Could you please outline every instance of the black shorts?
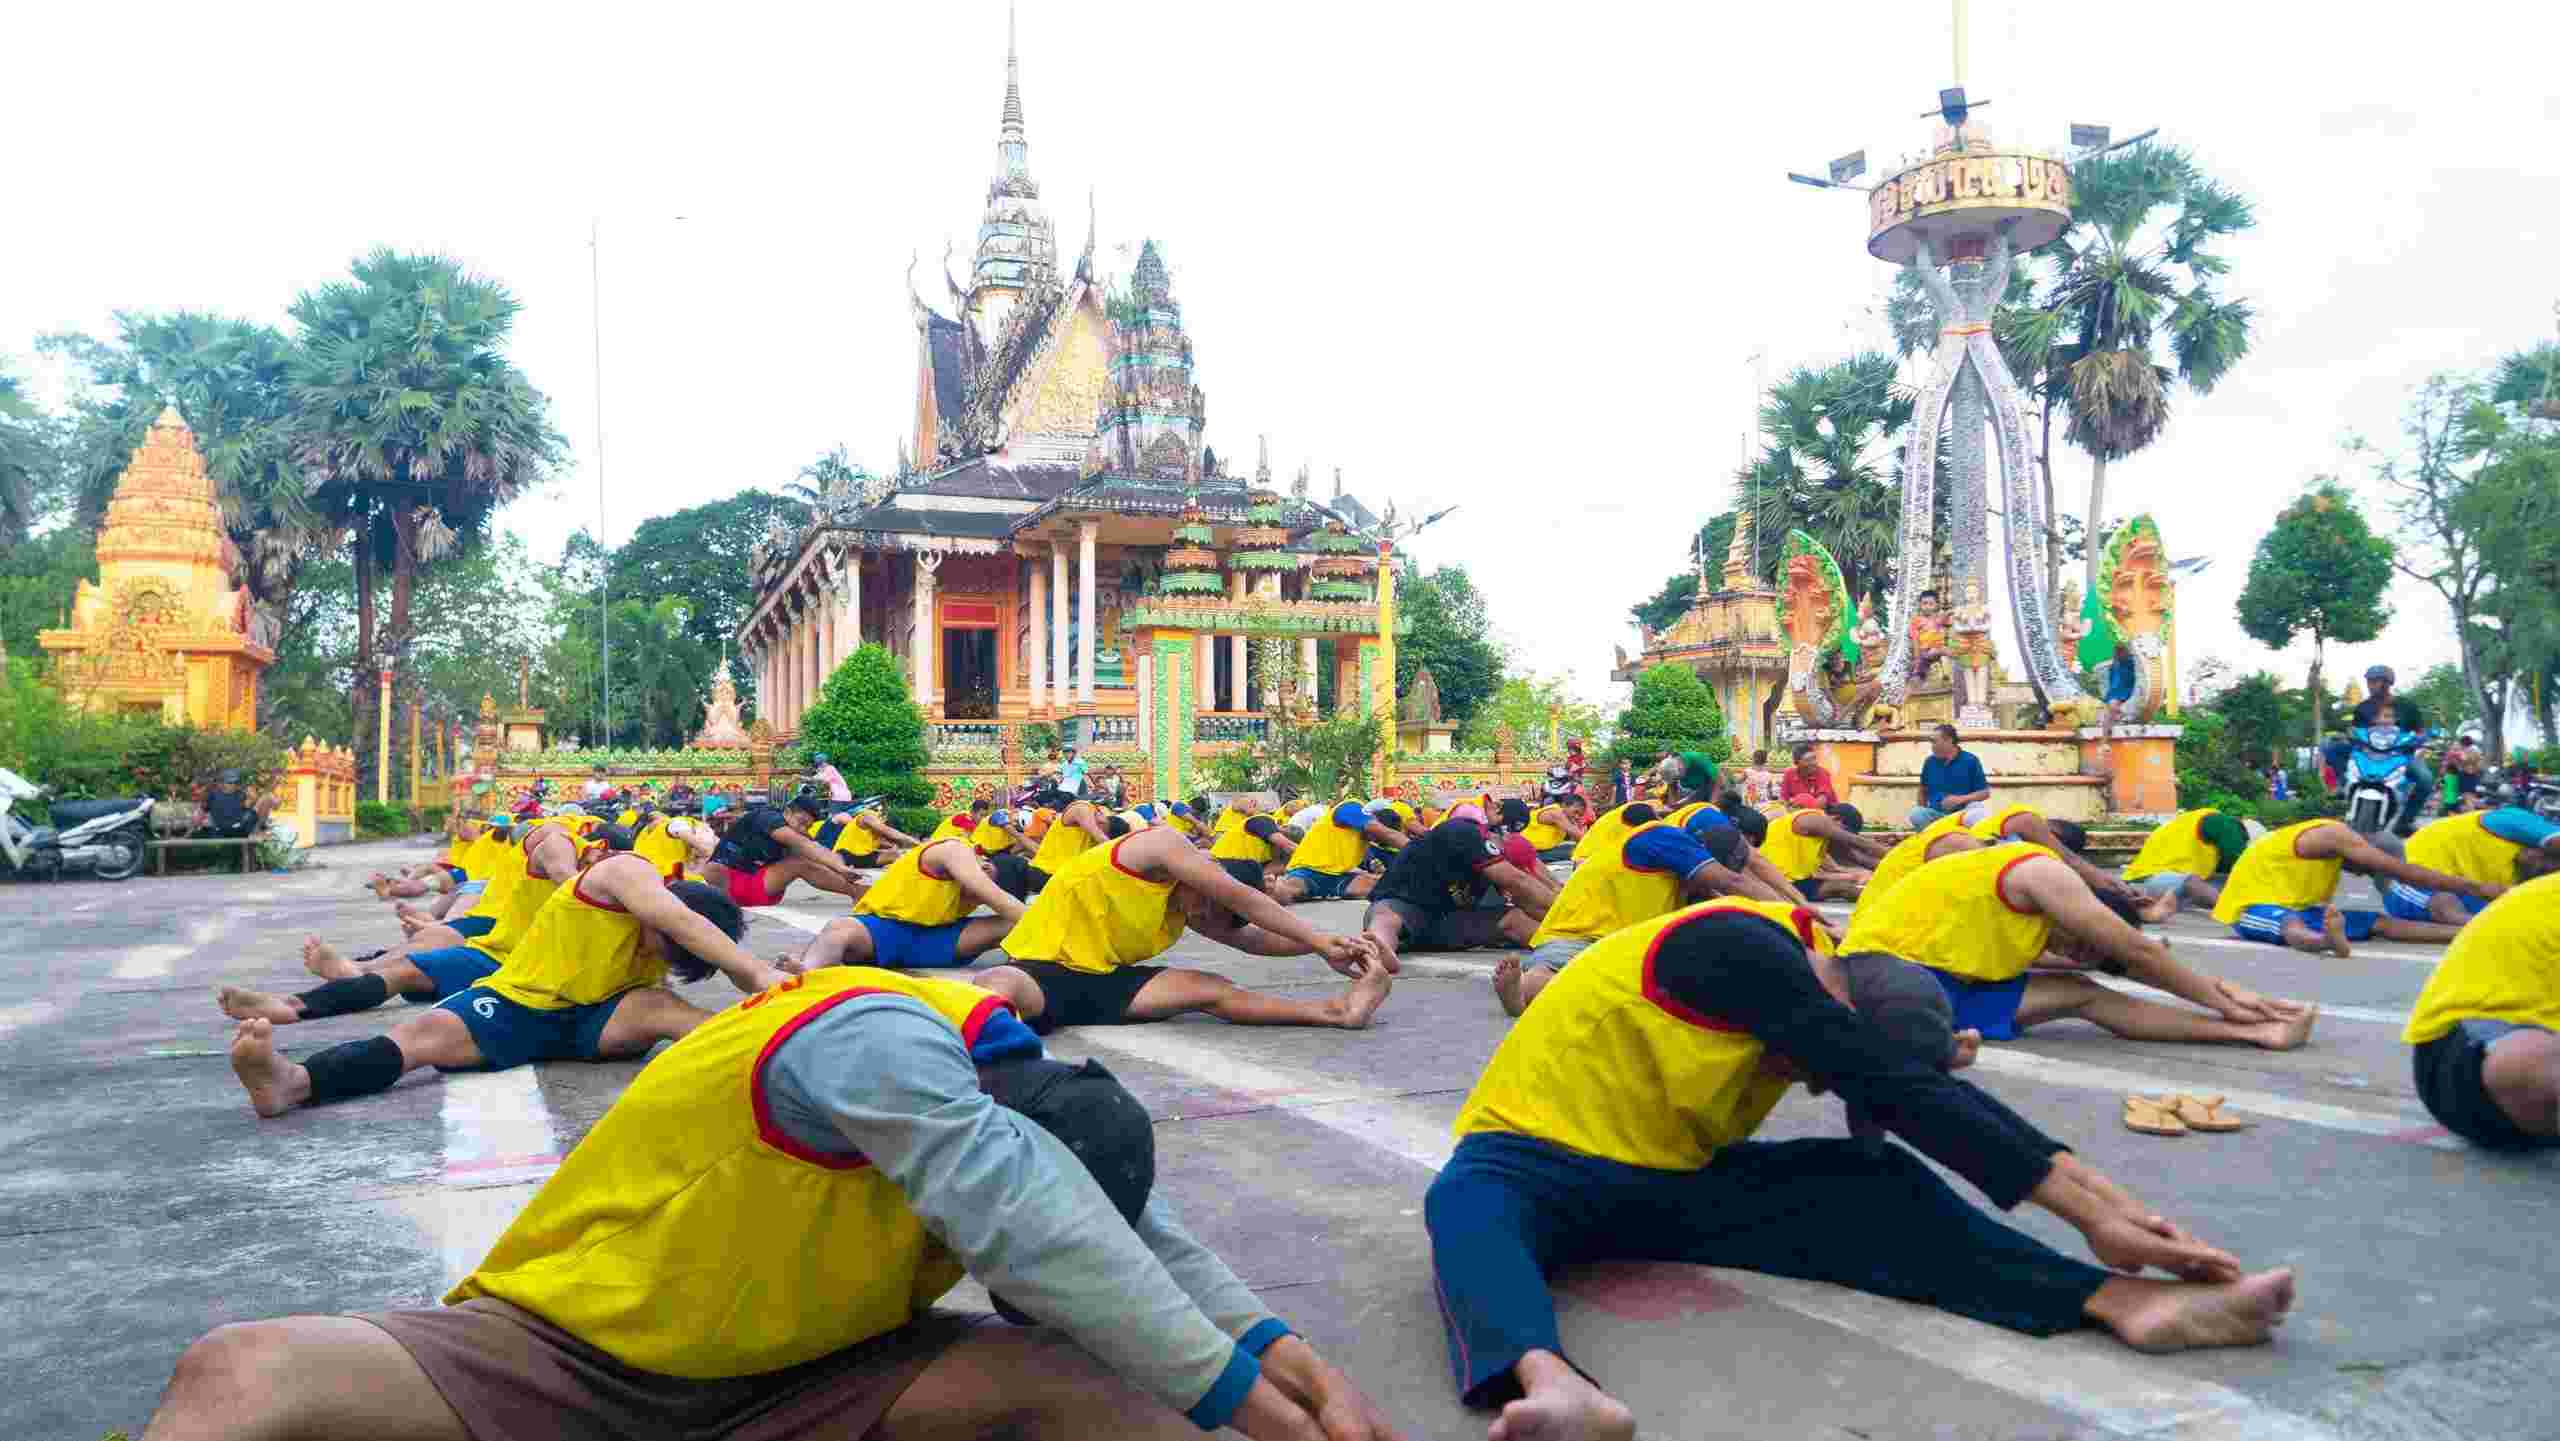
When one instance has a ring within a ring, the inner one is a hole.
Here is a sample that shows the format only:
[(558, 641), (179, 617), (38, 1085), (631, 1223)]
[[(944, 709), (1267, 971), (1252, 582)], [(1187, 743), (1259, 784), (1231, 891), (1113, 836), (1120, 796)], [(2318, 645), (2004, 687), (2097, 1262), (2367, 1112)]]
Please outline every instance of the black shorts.
[(1040, 1015), (1027, 1021), (1034, 1033), (1044, 1036), (1066, 1026), (1126, 1024), (1128, 1010), (1139, 990), (1167, 968), (1132, 964), (1102, 974), (1077, 970), (1052, 961), (1009, 959), (1007, 963), (1029, 976), (1041, 988), (1044, 1004)]
[(2445, 1129), (2487, 1150), (2543, 1149), (2560, 1143), (2553, 1138), (2538, 1137), (2519, 1129), (2485, 1086), (2482, 1069), (2489, 1047), (2506, 1034), (2529, 1028), (2498, 1020), (2465, 1020), (2444, 1035), (2413, 1048), (2413, 1072), (2416, 1089), (2427, 1110)]
[(1386, 897), (1373, 899), (1363, 918), (1363, 930), (1382, 909), (1398, 916), (1402, 923), (1400, 950), (1464, 950), (1513, 945), (1500, 928), (1504, 911), (1479, 907), (1460, 910), (1432, 910), (1403, 899)]

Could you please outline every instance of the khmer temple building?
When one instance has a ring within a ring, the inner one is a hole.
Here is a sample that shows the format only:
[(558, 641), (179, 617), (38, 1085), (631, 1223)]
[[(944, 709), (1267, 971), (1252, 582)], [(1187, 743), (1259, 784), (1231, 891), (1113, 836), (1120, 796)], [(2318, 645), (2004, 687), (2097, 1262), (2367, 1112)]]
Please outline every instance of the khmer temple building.
[[(823, 496), (812, 524), (795, 532), (777, 522), (750, 556), (758, 599), (737, 638), (756, 668), (756, 714), (788, 739), (834, 667), (862, 643), (880, 643), (899, 657), (932, 721), (1054, 721), (1075, 740), (1182, 753), (1193, 737), (1230, 739), (1258, 726), (1271, 694), (1317, 668), (1320, 642), (1332, 642), (1338, 696), (1393, 709), (1390, 584), (1379, 577), (1392, 527), (1344, 492), (1338, 468), (1328, 500), (1312, 500), (1305, 466), (1284, 489), (1272, 476), (1266, 442), (1251, 476), (1235, 474), (1207, 446), (1205, 395), (1163, 250), (1148, 239), (1125, 280), (1098, 271), (1091, 209), (1080, 251), (1066, 258), (1030, 167), (1017, 55), (1009, 39), (995, 161), (965, 282), (943, 265), (944, 309), (907, 287), (916, 361), (913, 418), (895, 474)], [(1295, 668), (1250, 661), (1252, 638), (1289, 642)]]

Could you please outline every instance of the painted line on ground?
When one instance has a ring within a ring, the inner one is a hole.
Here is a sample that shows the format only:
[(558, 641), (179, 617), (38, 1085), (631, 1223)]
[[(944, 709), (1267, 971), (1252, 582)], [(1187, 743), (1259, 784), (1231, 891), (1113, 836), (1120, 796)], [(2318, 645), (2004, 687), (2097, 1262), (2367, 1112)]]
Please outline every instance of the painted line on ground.
[[(2098, 1337), (2029, 1338), (1928, 1308), (1834, 1287), (1721, 1269), (1717, 1277), (1752, 1295), (2014, 1396), (2073, 1415), (2113, 1437), (2176, 1437), (2180, 1441), (2335, 1441), (2335, 1433), (2291, 1413), (2265, 1406), (2235, 1389), (2144, 1362)], [(1253, 1094), (1320, 1096), (1340, 1086), (1318, 1075), (1242, 1061), (1204, 1041), (1173, 1033), (1170, 1026), (1079, 1028), (1061, 1034), (1085, 1047), (1152, 1062), (1222, 1090)], [(1446, 1121), (1411, 1100), (1387, 1098), (1290, 1102), (1280, 1108), (1374, 1149), (1437, 1171), (1455, 1146)]]
[(445, 1075), (441, 1107), (444, 1133), (443, 1190), (433, 1206), (432, 1229), (447, 1288), (474, 1269), (525, 1203), (560, 1163), (558, 1135), (551, 1113), (542, 1099), (538, 1067), (524, 1066), (504, 1071)]
[[(2321, 1020), (2341, 1020), (2403, 1028), (2409, 1020), (2409, 1012), (2317, 1002)], [(2087, 978), (2111, 990), (2193, 1009), (2192, 1003), (2146, 984), (2115, 977), (2091, 974)]]
[(2422, 1110), (2368, 1111), (2252, 1090), (2235, 1089), (2219, 1081), (2203, 1082), (2090, 1065), (1993, 1044), (1983, 1047), (1973, 1068), (1977, 1072), (2011, 1076), (2068, 1088), (2119, 1093), (2221, 1095), (2231, 1109), (2250, 1115), (2288, 1120), (2338, 1131), (2431, 1145), (2442, 1149), (2463, 1150), (2468, 1147), (2439, 1130)]

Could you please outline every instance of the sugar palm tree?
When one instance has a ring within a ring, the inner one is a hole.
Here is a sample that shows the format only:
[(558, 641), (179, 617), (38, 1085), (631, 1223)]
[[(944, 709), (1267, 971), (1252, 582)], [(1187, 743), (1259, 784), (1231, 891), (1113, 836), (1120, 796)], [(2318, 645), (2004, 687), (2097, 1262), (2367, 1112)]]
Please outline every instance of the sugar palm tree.
[(57, 464), (53, 446), (47, 434), (46, 418), (23, 392), (16, 376), (0, 371), (0, 543), (15, 545), (27, 539), (38, 517), (40, 490), (48, 489)]
[(1867, 352), (1823, 367), (1799, 367), (1768, 391), (1758, 417), (1767, 442), (1761, 454), (1736, 474), (1737, 499), (1752, 511), (1764, 579), (1774, 577), (1782, 538), (1789, 529), (1805, 529), (1831, 550), (1850, 594), (1863, 600), (1890, 585), (1900, 526), (1901, 496), (1891, 440), (1912, 418), (1914, 398), (1895, 382), (1896, 360), (1880, 352)]
[(2249, 200), (2201, 172), (2187, 151), (2145, 143), (2074, 166), (2073, 223), (2063, 236), (2038, 253), (2059, 264), (2047, 304), (2012, 327), (2011, 344), (2026, 351), (2062, 351), (2047, 362), (2066, 392), (2067, 438), (2093, 456), (2085, 561), (2087, 586), (2095, 592), (2108, 465), (2153, 443), (2168, 424), (2172, 388), (2181, 382), (2199, 395), (2210, 392), (2246, 354), (2251, 338), (2252, 306), (2219, 293), (2228, 264), (2211, 246), (2255, 225)]
[[(313, 484), (313, 503), (353, 541), (357, 632), (352, 700), (359, 734), (371, 723), (372, 675), (382, 659), (407, 653), (413, 599), (421, 570), (482, 533), (499, 507), (538, 483), (565, 452), (565, 442), (548, 421), (548, 401), (503, 354), (519, 304), (504, 288), (446, 258), (376, 250), (353, 264), (351, 278), (299, 295), (291, 309), (301, 345), (290, 363), (293, 453)], [(388, 615), (377, 612), (377, 584), (388, 574)]]
[(866, 469), (850, 458), (847, 448), (839, 444), (801, 468), (794, 480), (783, 488), (784, 494), (814, 508), (821, 503), (830, 489), (840, 484), (856, 488), (871, 478)]

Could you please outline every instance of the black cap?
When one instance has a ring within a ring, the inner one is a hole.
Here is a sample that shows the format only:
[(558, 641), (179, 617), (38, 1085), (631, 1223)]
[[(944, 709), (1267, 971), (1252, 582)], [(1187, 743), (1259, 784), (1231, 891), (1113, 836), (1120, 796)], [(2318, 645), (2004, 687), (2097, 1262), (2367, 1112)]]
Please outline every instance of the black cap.
[[(1154, 1124), (1142, 1105), (1096, 1060), (1073, 1065), (1040, 1056), (999, 1062), (979, 1069), (980, 1086), (993, 1101), (1034, 1121), (1074, 1153), (1126, 1221), (1134, 1227), (1148, 1199), (1155, 1176)], [(1040, 1324), (999, 1296), (990, 1296), (999, 1314), (1016, 1325)]]
[[(1942, 1066), (1954, 1056), (1955, 1045), (1952, 1007), (1944, 990), (1926, 969), (1883, 952), (1859, 952), (1838, 957), (1850, 994), (1850, 1004), (1868, 1024), (1883, 1032), (1893, 1045), (1934, 1066)], [(1885, 1129), (1852, 1103), (1848, 1118), (1852, 1136), (1871, 1146), (1880, 1145)]]
[(1530, 807), (1523, 801), (1515, 797), (1505, 798), (1498, 803), (1495, 820), (1499, 829), (1510, 832), (1522, 831), (1529, 825), (1531, 818)]

